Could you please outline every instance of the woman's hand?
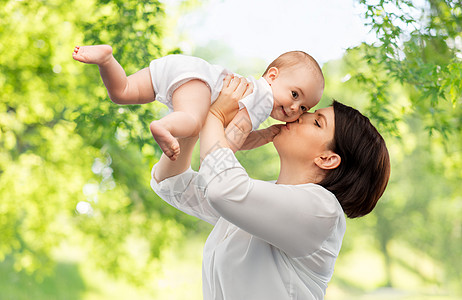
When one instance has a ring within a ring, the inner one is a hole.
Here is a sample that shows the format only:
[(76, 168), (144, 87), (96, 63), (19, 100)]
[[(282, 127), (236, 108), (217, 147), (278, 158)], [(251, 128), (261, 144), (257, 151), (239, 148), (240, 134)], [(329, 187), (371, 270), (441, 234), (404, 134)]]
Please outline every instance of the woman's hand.
[(236, 77), (230, 74), (225, 77), (223, 84), (223, 87), (220, 94), (217, 99), (210, 108), (210, 112), (222, 122), (224, 127), (227, 127), (229, 123), (233, 118), (239, 110), (239, 106), (238, 101), (253, 92), (253, 83), (248, 83), (246, 79), (241, 77)]

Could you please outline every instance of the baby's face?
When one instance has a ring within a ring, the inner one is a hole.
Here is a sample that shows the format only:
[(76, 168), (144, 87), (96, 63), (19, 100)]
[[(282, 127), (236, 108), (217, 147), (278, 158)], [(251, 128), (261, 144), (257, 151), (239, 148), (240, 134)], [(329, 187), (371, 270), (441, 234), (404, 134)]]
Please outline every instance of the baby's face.
[[(321, 98), (323, 90), (323, 83), (313, 75), (307, 68), (294, 66), (293, 68), (272, 72), (270, 68), (269, 72), (265, 76), (265, 78), (271, 86), (274, 99), (273, 109), (271, 113), (271, 117), (280, 121), (287, 122), (292, 122), (298, 119), (300, 115), (309, 110), (317, 104)], [(275, 72), (278, 75), (274, 76)]]

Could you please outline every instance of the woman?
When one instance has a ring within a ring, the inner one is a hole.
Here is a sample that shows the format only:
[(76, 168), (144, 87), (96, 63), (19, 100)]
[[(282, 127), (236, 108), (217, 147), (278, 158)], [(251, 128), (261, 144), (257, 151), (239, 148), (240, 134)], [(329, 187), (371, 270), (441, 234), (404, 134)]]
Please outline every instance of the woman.
[[(180, 140), (182, 152), (179, 159), (175, 163), (164, 157), (153, 167), (151, 184), (155, 192), (173, 206), (187, 213), (198, 217), (214, 225), (205, 245), (203, 257), (203, 299), (276, 299), (323, 299), (329, 281), (332, 275), (345, 230), (345, 214), (352, 218), (365, 215), (371, 211), (387, 185), (390, 169), (388, 153), (382, 138), (369, 121), (356, 110), (336, 102), (331, 107), (320, 109), (313, 113), (305, 113), (296, 122), (273, 126), (248, 136), (250, 129), (246, 113), (240, 111), (225, 130), (224, 118), (236, 112), (233, 104), (246, 92), (245, 81), (227, 78), (222, 93), (209, 114), (201, 133), (201, 155), (204, 159), (199, 172), (191, 171), (188, 158), (196, 141), (194, 138)], [(236, 149), (241, 148), (246, 139), (256, 145), (272, 141), (280, 157), (280, 173), (276, 183), (251, 179), (236, 159), (230, 145)]]

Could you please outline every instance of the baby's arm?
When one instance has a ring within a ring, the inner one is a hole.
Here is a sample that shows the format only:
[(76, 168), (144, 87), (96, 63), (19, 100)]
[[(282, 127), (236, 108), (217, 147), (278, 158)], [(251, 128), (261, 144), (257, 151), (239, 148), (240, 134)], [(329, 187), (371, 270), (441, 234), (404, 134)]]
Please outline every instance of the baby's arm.
[(234, 118), (227, 127), (225, 131), (226, 138), (231, 149), (235, 152), (239, 150), (250, 150), (264, 145), (268, 143), (273, 141), (274, 136), (278, 134), (280, 131), (282, 124), (276, 124), (264, 129), (259, 130), (250, 132), (252, 127), (249, 115), (246, 108), (244, 108), (238, 112)]
[(280, 132), (282, 124), (276, 124), (266, 128), (251, 132), (239, 150), (249, 150), (257, 148), (273, 141), (273, 138)]

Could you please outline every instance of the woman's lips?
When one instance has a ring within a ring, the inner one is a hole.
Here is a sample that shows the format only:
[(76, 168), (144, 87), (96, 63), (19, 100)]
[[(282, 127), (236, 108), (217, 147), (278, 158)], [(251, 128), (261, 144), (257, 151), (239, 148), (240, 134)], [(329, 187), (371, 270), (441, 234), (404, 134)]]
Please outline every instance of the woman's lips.
[(286, 122), (286, 125), (285, 123), (284, 128), (287, 128), (285, 129), (290, 130), (291, 124), (293, 123), (297, 123), (299, 122), (298, 118), (297, 120), (290, 122)]

